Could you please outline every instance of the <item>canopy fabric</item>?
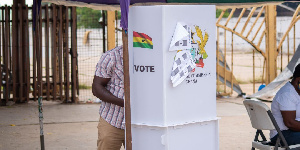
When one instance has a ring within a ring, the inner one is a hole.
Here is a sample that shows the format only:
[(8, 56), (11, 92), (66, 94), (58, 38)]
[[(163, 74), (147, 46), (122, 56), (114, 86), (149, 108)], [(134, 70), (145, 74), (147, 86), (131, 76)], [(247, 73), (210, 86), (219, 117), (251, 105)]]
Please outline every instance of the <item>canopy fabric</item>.
[(266, 2), (283, 2), (283, 0), (167, 0), (168, 3), (251, 3), (264, 2), (268, 3)]
[(129, 10), (130, 0), (122, 0), (120, 1), (121, 13), (121, 20), (120, 25), (123, 29), (127, 31), (128, 27), (128, 18)]
[[(243, 7), (243, 5), (257, 5), (257, 4), (261, 5), (273, 3), (282, 3), (286, 1), (282, 0), (130, 0), (130, 5), (161, 5), (166, 4), (164, 5), (172, 4), (176, 4), (178, 5), (183, 3), (186, 4), (212, 4), (217, 6), (218, 7), (235, 6), (239, 7)], [(120, 0), (42, 0), (42, 2), (46, 2), (53, 3), (59, 5), (71, 6), (82, 7), (88, 7), (97, 10), (120, 10)]]
[(107, 4), (91, 3), (87, 3), (80, 1), (61, 0), (42, 0), (42, 2), (52, 3), (58, 5), (71, 6), (82, 7), (86, 7), (96, 10), (107, 10), (111, 11), (116, 10), (120, 10), (120, 5), (118, 4)]
[[(255, 3), (262, 2), (266, 3), (273, 2), (284, 2), (289, 0), (131, 0), (130, 2), (131, 6), (132, 4), (141, 3), (181, 3), (208, 3), (212, 4), (223, 3)], [(95, 4), (114, 5), (118, 5), (120, 4), (120, 0), (41, 0), (44, 2), (52, 2), (61, 3), (59, 2), (68, 3), (74, 3), (76, 4), (78, 2), (88, 4)]]
[[(97, 10), (111, 10), (109, 11), (116, 10), (120, 10), (120, 3), (122, 3), (122, 1), (118, 0), (42, 0), (42, 2), (46, 2), (53, 3), (59, 5), (69, 6), (84, 7), (88, 7)], [(167, 3), (167, 1), (165, 0), (130, 0), (130, 5), (136, 4), (149, 3)]]
[(88, 7), (97, 10), (120, 10), (121, 7), (121, 27), (126, 30), (127, 28), (128, 20), (127, 15), (128, 17), (129, 4), (132, 5), (136, 4), (139, 5), (152, 5), (171, 4), (175, 4), (179, 5), (186, 4), (213, 4), (213, 5), (226, 7), (226, 5), (230, 5), (232, 7), (233, 5), (237, 6), (248, 5), (258, 4), (262, 5), (268, 3), (280, 3), (285, 2), (282, 0), (38, 0), (36, 1), (48, 2), (53, 3), (59, 5), (71, 6), (84, 7)]

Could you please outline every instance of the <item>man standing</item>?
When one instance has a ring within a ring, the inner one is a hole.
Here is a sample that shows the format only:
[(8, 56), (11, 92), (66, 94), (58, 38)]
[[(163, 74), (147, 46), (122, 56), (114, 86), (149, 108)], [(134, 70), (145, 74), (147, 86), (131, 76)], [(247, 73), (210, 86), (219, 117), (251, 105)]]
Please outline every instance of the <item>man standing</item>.
[[(275, 119), (287, 142), (289, 146), (290, 145), (300, 144), (300, 89), (300, 64), (298, 64), (295, 68), (291, 82), (287, 82), (277, 93), (273, 100), (272, 104), (271, 105), (271, 109)], [(278, 134), (275, 130), (271, 130), (270, 134), (271, 142), (275, 144), (278, 136)]]
[(121, 46), (113, 49), (103, 54), (97, 64), (94, 78), (92, 88), (93, 95), (102, 100), (99, 112), (100, 116), (98, 127), (98, 137), (97, 144), (98, 150), (120, 150), (122, 143), (124, 143), (125, 136), (124, 127), (125, 129), (124, 108), (124, 87), (123, 58), (123, 47)]

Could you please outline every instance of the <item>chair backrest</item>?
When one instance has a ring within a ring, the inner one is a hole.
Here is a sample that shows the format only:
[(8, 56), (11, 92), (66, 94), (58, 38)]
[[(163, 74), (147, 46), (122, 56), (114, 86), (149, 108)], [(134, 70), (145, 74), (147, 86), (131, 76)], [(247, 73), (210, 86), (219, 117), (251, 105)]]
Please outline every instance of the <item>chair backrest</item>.
[(271, 130), (275, 129), (275, 127), (272, 122), (269, 115), (268, 116), (268, 111), (270, 111), (269, 107), (265, 104), (258, 100), (254, 99), (250, 99), (248, 100), (244, 100), (243, 102), (246, 108), (251, 121), (252, 127), (256, 129), (265, 130)]

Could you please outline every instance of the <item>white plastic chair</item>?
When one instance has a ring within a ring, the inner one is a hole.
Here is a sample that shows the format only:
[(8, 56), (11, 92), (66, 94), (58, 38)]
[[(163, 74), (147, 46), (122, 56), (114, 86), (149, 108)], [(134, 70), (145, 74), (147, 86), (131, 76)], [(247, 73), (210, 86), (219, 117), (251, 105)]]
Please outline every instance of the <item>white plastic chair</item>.
[[(274, 117), (268, 106), (260, 101), (255, 99), (251, 99), (247, 100), (244, 100), (243, 102), (246, 108), (251, 121), (252, 127), (256, 129), (257, 129), (257, 131), (253, 142), (252, 143), (252, 150), (258, 149), (263, 150), (300, 150), (300, 144), (288, 146), (287, 142), (286, 141), (276, 122)], [(271, 142), (268, 142), (265, 137), (262, 131), (263, 130), (274, 130), (272, 129), (276, 129), (278, 133), (278, 137), (275, 145), (272, 145)], [(262, 140), (263, 141), (259, 141), (259, 136), (261, 136)], [(282, 140), (283, 145), (279, 144)]]

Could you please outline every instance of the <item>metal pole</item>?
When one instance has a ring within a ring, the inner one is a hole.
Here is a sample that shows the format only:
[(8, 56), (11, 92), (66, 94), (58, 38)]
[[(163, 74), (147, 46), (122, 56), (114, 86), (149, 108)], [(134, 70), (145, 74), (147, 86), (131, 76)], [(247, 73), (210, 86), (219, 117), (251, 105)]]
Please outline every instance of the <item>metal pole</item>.
[(40, 136), (41, 150), (45, 150), (44, 140), (43, 127), (43, 111), (42, 104), (43, 106), (42, 101), (42, 97), (39, 97), (38, 100), (39, 108), (38, 106), (39, 112), (39, 117), (40, 131)]

